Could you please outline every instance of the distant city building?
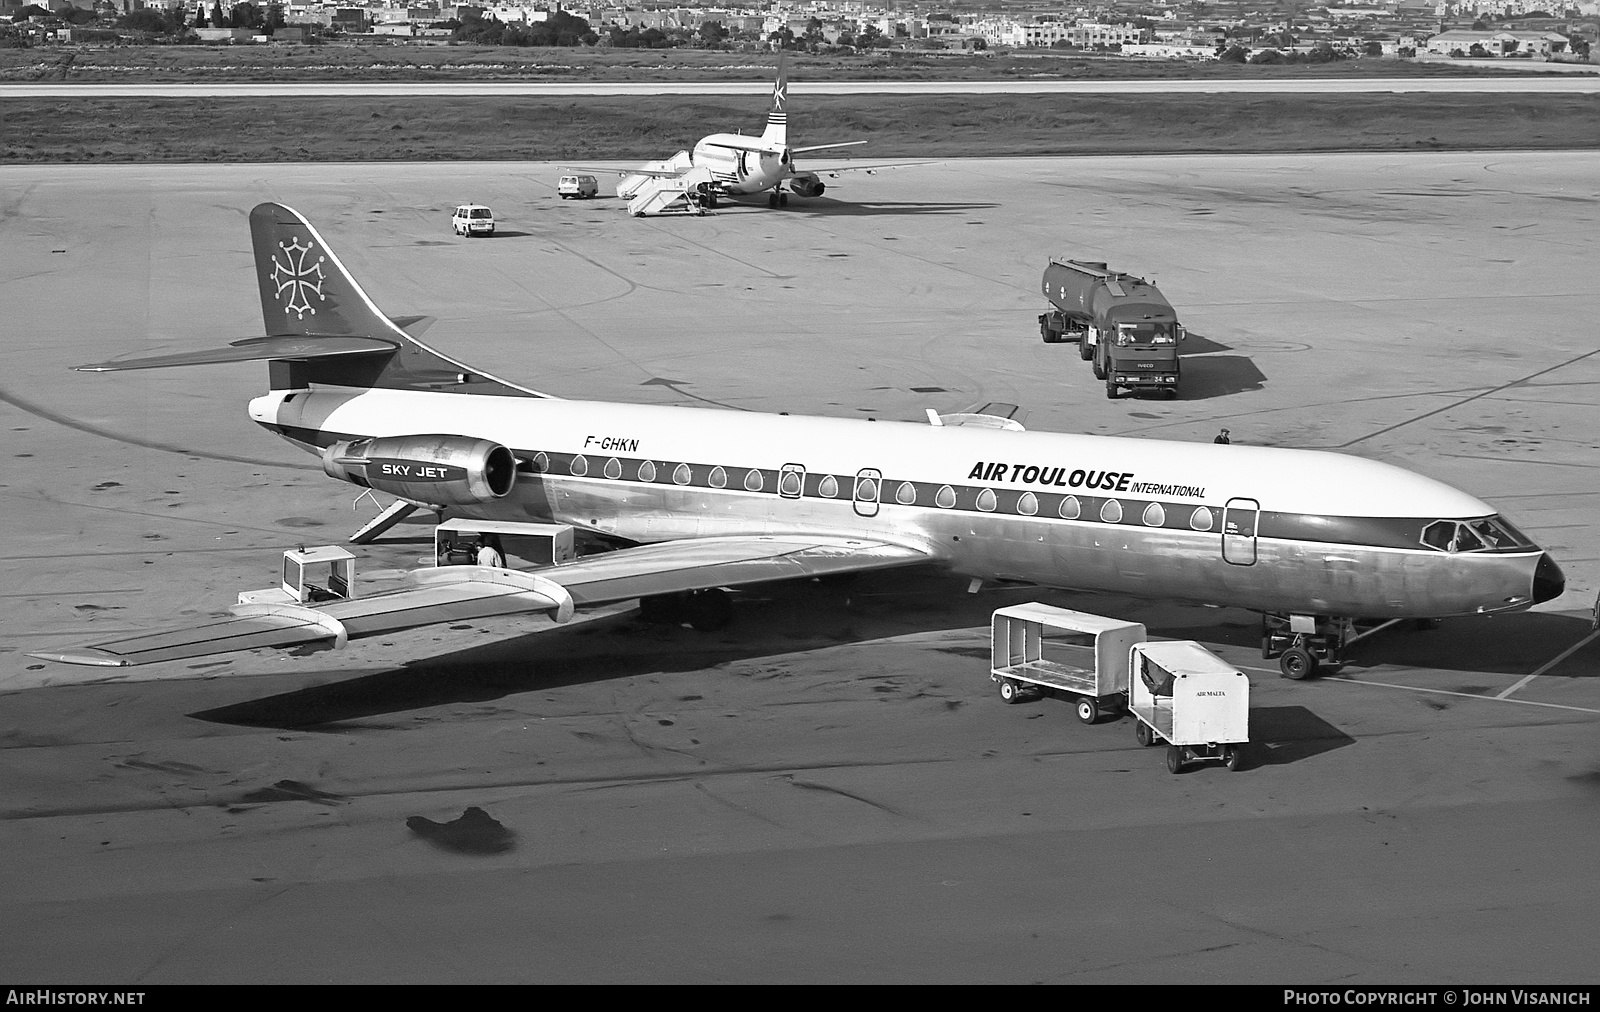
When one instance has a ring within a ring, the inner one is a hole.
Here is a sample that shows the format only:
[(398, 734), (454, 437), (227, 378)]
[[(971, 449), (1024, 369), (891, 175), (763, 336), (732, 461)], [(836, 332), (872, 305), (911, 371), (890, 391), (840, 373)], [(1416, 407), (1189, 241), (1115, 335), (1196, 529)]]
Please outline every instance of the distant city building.
[(1525, 54), (1544, 58), (1567, 51), (1568, 41), (1565, 36), (1553, 32), (1511, 31), (1448, 30), (1431, 37), (1426, 44), (1426, 51), (1447, 56), (1456, 53), (1471, 55), (1473, 45), (1478, 45), (1489, 57), (1502, 57)]

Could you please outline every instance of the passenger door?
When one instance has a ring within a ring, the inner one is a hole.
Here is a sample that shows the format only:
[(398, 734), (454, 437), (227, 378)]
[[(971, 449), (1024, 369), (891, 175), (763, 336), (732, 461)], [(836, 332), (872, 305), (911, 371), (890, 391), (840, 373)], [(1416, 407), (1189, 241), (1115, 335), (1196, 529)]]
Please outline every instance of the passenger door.
[(1225, 562), (1235, 565), (1247, 566), (1256, 564), (1257, 558), (1257, 534), (1260, 510), (1259, 502), (1253, 499), (1236, 497), (1228, 500), (1224, 508), (1222, 528), (1222, 554)]
[(853, 506), (856, 514), (865, 517), (874, 517), (878, 514), (882, 480), (881, 471), (869, 467), (859, 470), (856, 478), (853, 493)]

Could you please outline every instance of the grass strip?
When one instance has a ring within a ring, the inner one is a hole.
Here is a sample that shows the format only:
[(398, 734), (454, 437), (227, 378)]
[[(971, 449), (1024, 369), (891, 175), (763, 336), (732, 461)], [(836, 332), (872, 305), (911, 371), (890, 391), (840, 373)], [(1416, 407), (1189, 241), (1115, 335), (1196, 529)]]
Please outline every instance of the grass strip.
[[(496, 98), (41, 99), (0, 98), (0, 163), (519, 160), (544, 161), (659, 158), (688, 147), (709, 131), (761, 129), (765, 99), (665, 96), (642, 98)], [(913, 96), (812, 96), (791, 113), (791, 140), (795, 145), (861, 139), (872, 142), (853, 154), (864, 158), (1186, 153), (1526, 149), (1589, 149), (1600, 147), (1600, 95), (1387, 95)]]

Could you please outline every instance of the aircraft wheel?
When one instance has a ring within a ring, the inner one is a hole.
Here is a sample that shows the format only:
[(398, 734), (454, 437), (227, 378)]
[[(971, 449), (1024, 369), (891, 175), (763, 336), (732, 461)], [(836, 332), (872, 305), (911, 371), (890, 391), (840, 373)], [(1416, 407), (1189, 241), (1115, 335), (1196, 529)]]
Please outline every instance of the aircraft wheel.
[(731, 599), (727, 592), (720, 589), (710, 589), (691, 593), (685, 608), (689, 624), (697, 631), (706, 632), (715, 631), (726, 627), (732, 619)]
[(1318, 666), (1317, 658), (1302, 646), (1288, 648), (1280, 657), (1280, 669), (1284, 677), (1294, 680), (1303, 680), (1314, 676)]
[(787, 207), (789, 202), (788, 194), (784, 193), (779, 194), (778, 201), (780, 207)]
[(998, 688), (999, 694), (1003, 701), (1009, 704), (1015, 704), (1024, 701), (1024, 696), (1020, 684), (1008, 678), (1000, 678)]
[(1076, 716), (1083, 722), (1087, 724), (1093, 724), (1099, 719), (1100, 713), (1097, 701), (1091, 697), (1081, 697), (1076, 704)]
[(778, 194), (774, 192), (775, 193), (769, 193), (768, 200), (768, 207), (774, 209), (778, 207)]
[(1166, 755), (1166, 763), (1169, 773), (1176, 774), (1182, 770), (1185, 764), (1183, 749), (1179, 746), (1169, 744)]

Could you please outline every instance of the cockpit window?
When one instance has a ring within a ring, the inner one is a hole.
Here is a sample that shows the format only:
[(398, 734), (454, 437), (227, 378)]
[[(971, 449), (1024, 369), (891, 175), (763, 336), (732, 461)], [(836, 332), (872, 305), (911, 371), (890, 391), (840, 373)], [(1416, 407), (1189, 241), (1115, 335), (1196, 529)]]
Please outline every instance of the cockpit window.
[(1441, 551), (1449, 551), (1454, 538), (1455, 530), (1455, 524), (1447, 521), (1438, 521), (1428, 525), (1424, 528), (1421, 538), (1423, 544)]
[(1491, 517), (1465, 522), (1440, 520), (1429, 524), (1424, 528), (1420, 539), (1422, 544), (1440, 551), (1455, 553), (1460, 552), (1489, 551), (1532, 547), (1532, 542), (1501, 518)]

